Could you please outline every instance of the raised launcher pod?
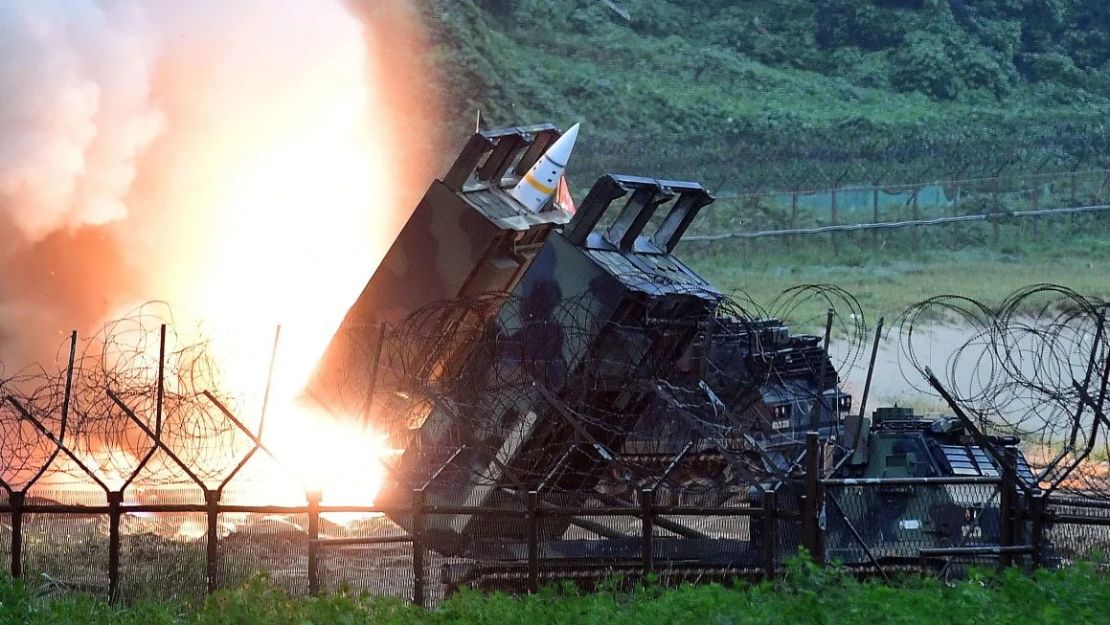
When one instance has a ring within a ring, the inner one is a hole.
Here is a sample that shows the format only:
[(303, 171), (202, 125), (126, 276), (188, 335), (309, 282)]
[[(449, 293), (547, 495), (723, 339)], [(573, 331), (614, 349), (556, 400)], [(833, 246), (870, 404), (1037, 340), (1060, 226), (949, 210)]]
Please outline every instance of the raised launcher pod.
[[(486, 292), (510, 292), (554, 227), (569, 222), (571, 214), (552, 200), (535, 212), (527, 210), (507, 193), (561, 135), (551, 123), (478, 132), (472, 136), (447, 174), (431, 185), (337, 330), (306, 390), (307, 395), (332, 413), (370, 418), (367, 408), (372, 387), (387, 390), (393, 387), (392, 371), (377, 364), (388, 361), (392, 355), (380, 351), (381, 324), (396, 324), (428, 304)], [(458, 343), (428, 343), (429, 351), (418, 355), (406, 354), (410, 365), (417, 359), (430, 377), (454, 365)], [(464, 323), (477, 330), (485, 319), (443, 319), (443, 325)], [(404, 431), (388, 432), (396, 443), (403, 443)], [(457, 331), (453, 336), (464, 341), (467, 334)]]
[[(463, 369), (473, 396), (464, 401), (439, 402), (405, 452), (394, 475), (399, 484), (385, 486), (378, 499), (385, 507), (406, 505), (410, 488), (422, 488), (427, 504), (438, 506), (521, 506), (528, 490), (561, 493), (562, 503), (572, 506), (589, 498), (612, 458), (654, 399), (653, 382), (677, 368), (706, 318), (710, 317), (722, 294), (670, 253), (700, 210), (714, 199), (700, 184), (610, 174), (598, 180), (565, 230), (550, 235), (494, 320), (488, 335), (492, 348), (475, 350)], [(424, 518), (426, 544), (444, 554), (521, 556), (527, 527), (523, 519), (505, 518), (492, 523), (467, 515), (431, 515)], [(571, 523), (602, 532), (581, 519), (549, 519), (542, 526), (544, 540), (560, 538)], [(598, 227), (615, 201), (628, 196), (609, 227)], [(643, 231), (656, 216), (662, 217), (653, 233)], [(411, 518), (395, 514), (395, 521), (409, 527)]]

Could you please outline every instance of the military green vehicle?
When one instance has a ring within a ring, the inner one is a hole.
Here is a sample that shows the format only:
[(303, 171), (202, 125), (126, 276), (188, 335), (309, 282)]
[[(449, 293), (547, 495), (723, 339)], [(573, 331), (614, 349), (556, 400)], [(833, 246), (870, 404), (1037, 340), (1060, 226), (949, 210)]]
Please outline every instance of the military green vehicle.
[[(825, 491), (826, 539), (826, 558), (847, 563), (869, 562), (917, 564), (931, 554), (960, 551), (990, 555), (992, 547), (1000, 544), (1004, 501), (999, 481), (1007, 463), (1014, 474), (1012, 503), (1016, 511), (1027, 502), (1027, 494), (1037, 491), (1037, 481), (1013, 437), (984, 436), (976, 439), (958, 419), (946, 416), (920, 417), (911, 408), (887, 407), (876, 409), (870, 419), (864, 419), (854, 452), (844, 462)], [(1020, 523), (1014, 530), (1021, 534)]]

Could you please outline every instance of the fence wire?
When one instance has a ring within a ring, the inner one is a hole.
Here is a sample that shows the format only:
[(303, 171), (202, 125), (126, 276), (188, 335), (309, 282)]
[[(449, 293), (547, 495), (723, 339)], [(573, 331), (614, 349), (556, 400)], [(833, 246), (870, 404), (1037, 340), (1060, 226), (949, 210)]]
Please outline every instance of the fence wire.
[[(370, 396), (384, 430), (396, 434), (441, 418), (438, 440), (394, 439), (405, 451), (389, 468), (381, 497), (332, 510), (310, 491), (292, 501), (260, 500), (249, 479), (252, 470), (277, 475), (281, 464), (233, 415), (243, 400), (219, 391), (219, 372), (205, 348), (145, 309), (94, 336), (66, 342), (57, 370), (25, 369), (1, 381), (5, 401), (0, 412), (0, 478), (7, 493), (0, 546), (13, 571), (42, 592), (92, 592), (121, 600), (199, 596), (263, 570), (291, 594), (352, 589), (434, 603), (459, 586), (524, 590), (565, 578), (590, 586), (616, 573), (632, 580), (651, 573), (672, 580), (720, 580), (773, 573), (822, 526), (823, 556), (868, 567), (872, 561), (920, 562), (922, 549), (1000, 545), (998, 487), (916, 485), (930, 496), (908, 499), (875, 486), (829, 487), (818, 507), (803, 502), (801, 481), (817, 479), (795, 455), (779, 462), (755, 436), (759, 424), (739, 418), (754, 388), (790, 386), (806, 412), (826, 401), (841, 372), (861, 359), (872, 331), (854, 297), (835, 287), (810, 285), (789, 290), (764, 308), (738, 295), (717, 298), (713, 314), (694, 326), (644, 309), (602, 319), (588, 297), (563, 298), (546, 308), (499, 293), (434, 304), (376, 335), (384, 337), (379, 385), (349, 389)], [(1067, 522), (1045, 522), (1048, 541), (1061, 559), (1082, 557), (1103, 545), (1110, 426), (1102, 412), (1110, 366), (1104, 302), (1050, 284), (1022, 290), (995, 307), (961, 297), (932, 298), (908, 310), (896, 328), (905, 358), (902, 374), (927, 393), (926, 374), (939, 370), (956, 403), (992, 434), (1021, 438), (1034, 486), (1070, 500), (1050, 507)], [(794, 316), (815, 298), (835, 312), (827, 321), (849, 346), (830, 361), (818, 337), (792, 336), (768, 319)], [(967, 339), (943, 367), (924, 357), (930, 337), (925, 319), (959, 319)], [(686, 333), (697, 353), (650, 351), (635, 338), (647, 319), (663, 337)], [(598, 334), (609, 337), (606, 348), (571, 362), (572, 346)], [(808, 419), (775, 444), (786, 450), (805, 443)], [(852, 450), (848, 442), (829, 431), (829, 457)], [(464, 364), (448, 360), (460, 343), (478, 357)], [(716, 357), (712, 346), (732, 345), (740, 360)], [(216, 488), (251, 451), (244, 472)], [(528, 453), (514, 456), (504, 450), (527, 442)], [(545, 422), (529, 417), (524, 409), (545, 411)], [(469, 463), (450, 462), (459, 453), (473, 454)], [(769, 504), (765, 488), (783, 484)]]
[(871, 232), (877, 236), (885, 232), (936, 226), (990, 224), (994, 238), (1002, 225), (1026, 222), (1032, 228), (1038, 228), (1041, 220), (1059, 220), (1069, 216), (1074, 220), (1097, 216), (1107, 210), (1106, 198), (1110, 196), (1110, 170), (1095, 169), (1058, 172), (914, 182), (907, 184), (880, 184), (719, 194), (717, 206), (684, 237), (685, 242), (701, 243), (774, 237)]

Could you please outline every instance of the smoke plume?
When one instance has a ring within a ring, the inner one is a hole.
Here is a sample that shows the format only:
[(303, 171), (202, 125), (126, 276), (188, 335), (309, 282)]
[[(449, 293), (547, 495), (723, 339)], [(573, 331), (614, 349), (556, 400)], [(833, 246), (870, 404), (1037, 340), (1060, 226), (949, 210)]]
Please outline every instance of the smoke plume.
[(227, 325), (297, 323), (330, 331), (356, 295), (432, 172), (436, 93), (423, 62), (423, 44), (417, 10), (405, 0), (256, 0), (180, 2), (165, 0), (0, 0), (0, 360), (16, 367), (33, 359), (53, 359), (59, 339), (74, 327), (84, 332), (146, 300), (164, 299), (186, 315)]

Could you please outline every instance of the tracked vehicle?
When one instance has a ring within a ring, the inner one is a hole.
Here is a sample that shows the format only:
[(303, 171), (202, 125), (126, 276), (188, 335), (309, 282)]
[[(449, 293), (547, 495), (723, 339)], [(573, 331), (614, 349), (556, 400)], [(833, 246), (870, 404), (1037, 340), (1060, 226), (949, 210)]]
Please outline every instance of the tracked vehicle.
[[(1039, 493), (1038, 482), (1019, 448), (1017, 437), (977, 436), (960, 420), (951, 416), (919, 416), (910, 408), (889, 407), (877, 409), (863, 427), (864, 433), (841, 469), (832, 476), (842, 481), (826, 495), (827, 522), (826, 551), (828, 558), (850, 563), (872, 559), (886, 564), (916, 564), (928, 559), (928, 554), (953, 549), (973, 551), (980, 548), (986, 554), (1002, 541), (1004, 507), (1012, 506), (1011, 515), (1017, 515), (1024, 504)], [(1002, 492), (998, 483), (1006, 471), (1012, 472), (1011, 492)], [(1019, 522), (1013, 531), (1028, 533), (1031, 528)]]

